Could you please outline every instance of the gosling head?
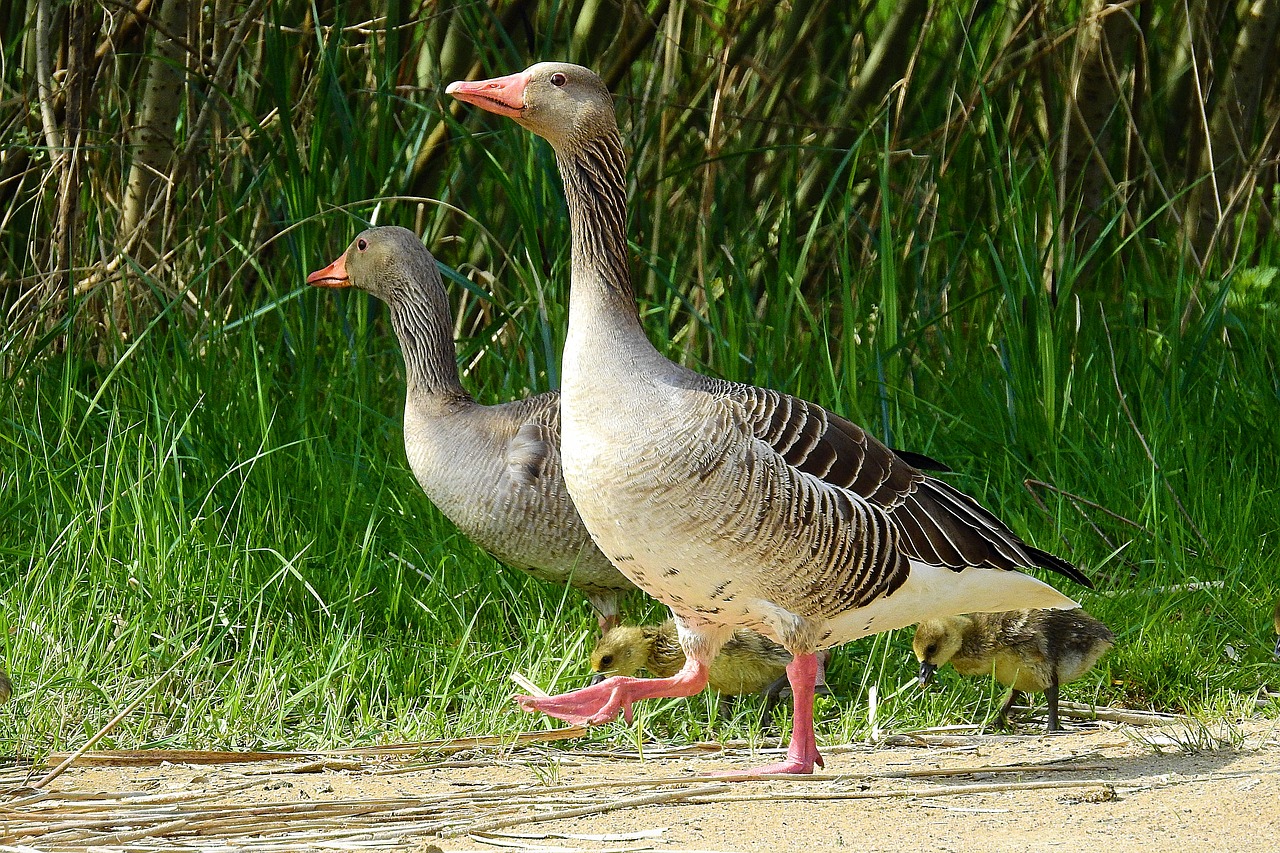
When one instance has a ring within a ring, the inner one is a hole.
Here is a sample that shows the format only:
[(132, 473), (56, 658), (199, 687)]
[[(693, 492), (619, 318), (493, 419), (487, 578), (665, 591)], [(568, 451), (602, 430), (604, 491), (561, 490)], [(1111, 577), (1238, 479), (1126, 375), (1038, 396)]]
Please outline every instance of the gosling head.
[(306, 281), (313, 286), (335, 288), (355, 286), (389, 303), (404, 297), (405, 293), (418, 282), (439, 281), (439, 273), (434, 258), (412, 231), (398, 226), (384, 226), (367, 229), (356, 236), (343, 255), (326, 267), (310, 274)]
[(913, 650), (920, 663), (918, 678), (921, 687), (925, 686), (939, 668), (951, 660), (961, 647), (965, 630), (969, 623), (967, 617), (957, 616), (925, 621), (918, 625), (913, 640)]
[(649, 652), (649, 643), (641, 627), (632, 625), (620, 625), (608, 631), (600, 640), (591, 655), (591, 668), (594, 674), (591, 683), (596, 683), (613, 675), (633, 676), (646, 666)]
[(585, 67), (563, 62), (540, 62), (516, 74), (480, 81), (455, 81), (446, 88), (446, 93), (490, 112), (509, 117), (525, 128), (548, 140), (557, 151), (574, 150), (596, 136), (616, 131), (617, 124), (611, 95), (600, 77)]

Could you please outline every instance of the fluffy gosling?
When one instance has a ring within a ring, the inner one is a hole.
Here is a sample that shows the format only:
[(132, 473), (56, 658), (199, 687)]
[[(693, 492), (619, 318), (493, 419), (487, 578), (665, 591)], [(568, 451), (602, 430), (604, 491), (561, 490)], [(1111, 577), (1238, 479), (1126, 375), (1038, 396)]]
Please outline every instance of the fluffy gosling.
[[(757, 693), (765, 694), (767, 714), (787, 687), (786, 668), (793, 656), (782, 647), (757, 633), (738, 629), (725, 644), (709, 667), (709, 685), (723, 697)], [(673, 620), (655, 625), (620, 625), (609, 630), (600, 640), (591, 655), (590, 666), (595, 675), (592, 684), (613, 675), (634, 676), (644, 669), (656, 677), (671, 677), (685, 665), (686, 660)]]
[(919, 681), (924, 686), (937, 669), (949, 662), (964, 676), (994, 674), (994, 678), (1013, 689), (997, 716), (1000, 725), (1006, 725), (1009, 711), (1023, 692), (1045, 692), (1048, 708), (1047, 732), (1061, 731), (1057, 715), (1059, 687), (1083, 676), (1114, 643), (1114, 635), (1105, 625), (1082, 610), (1042, 610), (1032, 609), (958, 616), (924, 622), (918, 625), (913, 641), (913, 651), (920, 662)]

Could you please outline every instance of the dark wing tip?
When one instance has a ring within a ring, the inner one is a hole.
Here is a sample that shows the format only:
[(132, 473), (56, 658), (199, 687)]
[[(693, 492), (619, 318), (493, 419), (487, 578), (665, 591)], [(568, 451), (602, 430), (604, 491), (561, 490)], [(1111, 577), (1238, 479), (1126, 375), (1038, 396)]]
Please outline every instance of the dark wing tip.
[(1032, 559), (1037, 567), (1056, 572), (1076, 582), (1089, 589), (1094, 589), (1094, 584), (1081, 570), (1071, 563), (1042, 550), (1023, 543), (1022, 548)]
[(949, 466), (924, 454), (904, 450), (892, 449), (892, 453), (898, 458), (915, 468), (924, 471), (947, 473), (954, 472)]

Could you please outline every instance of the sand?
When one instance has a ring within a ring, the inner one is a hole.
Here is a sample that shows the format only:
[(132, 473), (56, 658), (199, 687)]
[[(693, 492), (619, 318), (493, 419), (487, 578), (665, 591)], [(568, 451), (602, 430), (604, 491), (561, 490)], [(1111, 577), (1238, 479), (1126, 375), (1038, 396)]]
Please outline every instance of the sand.
[(1257, 718), (1233, 724), (1150, 726), (1074, 723), (1065, 734), (1048, 736), (1027, 725), (1017, 736), (941, 731), (886, 737), (882, 743), (824, 747), (827, 767), (812, 777), (730, 782), (711, 774), (774, 759), (774, 753), (737, 747), (646, 747), (644, 754), (592, 751), (580, 743), (462, 751), (445, 758), (349, 755), (235, 763), (123, 766), (110, 753), (95, 757), (108, 765), (73, 766), (38, 792), (21, 788), (49, 768), (10, 769), (2, 781), (10, 790), (0, 810), (0, 844), (44, 850), (305, 850), (332, 849), (610, 851), (755, 851), (785, 853), (825, 850), (1032, 851), (1038, 850), (1185, 851), (1272, 849), (1280, 838), (1280, 721)]

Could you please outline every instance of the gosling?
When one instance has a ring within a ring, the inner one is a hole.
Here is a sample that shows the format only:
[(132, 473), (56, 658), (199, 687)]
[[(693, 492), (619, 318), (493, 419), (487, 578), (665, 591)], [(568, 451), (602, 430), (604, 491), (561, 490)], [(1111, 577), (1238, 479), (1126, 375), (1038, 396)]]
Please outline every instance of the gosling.
[[(793, 656), (782, 647), (757, 633), (741, 629), (734, 632), (710, 665), (708, 682), (722, 697), (761, 693), (766, 697), (765, 714), (769, 712), (787, 686), (786, 669)], [(590, 666), (595, 675), (592, 684), (614, 675), (635, 676), (641, 669), (661, 678), (671, 677), (685, 665), (686, 660), (673, 620), (655, 625), (619, 625), (608, 631), (600, 640), (591, 655)]]
[(1032, 609), (949, 617), (920, 623), (913, 638), (913, 651), (920, 662), (919, 681), (923, 687), (938, 668), (949, 662), (963, 675), (991, 675), (1012, 689), (997, 718), (1000, 725), (1005, 727), (1010, 709), (1027, 692), (1045, 692), (1048, 708), (1047, 732), (1059, 732), (1058, 703), (1059, 686), (1081, 678), (1114, 643), (1114, 635), (1103, 623), (1081, 610), (1048, 610)]

